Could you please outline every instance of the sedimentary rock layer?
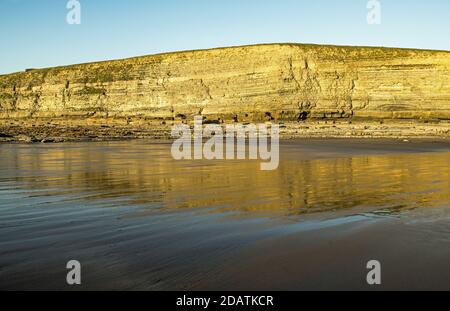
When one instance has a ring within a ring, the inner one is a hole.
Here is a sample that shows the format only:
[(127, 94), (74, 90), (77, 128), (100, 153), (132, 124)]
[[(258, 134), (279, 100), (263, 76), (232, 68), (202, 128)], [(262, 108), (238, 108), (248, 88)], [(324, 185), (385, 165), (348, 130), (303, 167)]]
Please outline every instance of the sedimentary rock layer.
[(450, 120), (450, 52), (401, 49), (282, 44), (274, 44), (172, 53), (103, 62), (35, 70), (0, 76), (0, 119), (80, 117), (109, 117), (178, 119), (200, 114), (211, 119), (234, 120), (301, 120), (309, 118), (429, 119)]

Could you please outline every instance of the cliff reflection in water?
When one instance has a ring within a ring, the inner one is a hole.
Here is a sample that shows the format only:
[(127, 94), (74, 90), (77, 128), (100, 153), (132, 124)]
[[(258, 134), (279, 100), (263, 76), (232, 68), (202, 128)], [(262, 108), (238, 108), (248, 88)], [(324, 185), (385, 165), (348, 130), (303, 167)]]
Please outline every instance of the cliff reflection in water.
[[(279, 170), (266, 172), (260, 170), (259, 161), (176, 161), (171, 158), (169, 144), (141, 142), (65, 144), (57, 145), (0, 145), (2, 160), (0, 164), (2, 190), (25, 190), (29, 198), (51, 198), (43, 202), (49, 205), (67, 202), (79, 202), (79, 206), (112, 207), (136, 206), (135, 215), (143, 215), (179, 209), (203, 209), (209, 213), (240, 212), (260, 212), (266, 214), (299, 214), (356, 207), (390, 211), (420, 207), (432, 207), (448, 203), (450, 172), (450, 152), (425, 153), (375, 154), (358, 155), (354, 153), (328, 154), (319, 154), (314, 151), (288, 144), (282, 144)], [(21, 202), (8, 202), (13, 205)]]

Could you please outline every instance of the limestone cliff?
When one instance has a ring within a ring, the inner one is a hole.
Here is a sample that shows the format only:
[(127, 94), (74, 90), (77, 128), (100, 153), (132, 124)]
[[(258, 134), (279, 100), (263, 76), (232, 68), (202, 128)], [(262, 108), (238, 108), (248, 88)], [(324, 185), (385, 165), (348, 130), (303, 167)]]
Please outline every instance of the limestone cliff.
[(277, 120), (300, 120), (311, 118), (432, 119), (450, 120), (450, 52), (401, 49), (284, 44), (274, 44), (171, 53), (120, 60), (35, 70), (0, 76), (0, 119), (77, 117), (114, 118), (119, 117), (177, 119), (199, 114), (212, 119), (263, 120), (269, 118)]

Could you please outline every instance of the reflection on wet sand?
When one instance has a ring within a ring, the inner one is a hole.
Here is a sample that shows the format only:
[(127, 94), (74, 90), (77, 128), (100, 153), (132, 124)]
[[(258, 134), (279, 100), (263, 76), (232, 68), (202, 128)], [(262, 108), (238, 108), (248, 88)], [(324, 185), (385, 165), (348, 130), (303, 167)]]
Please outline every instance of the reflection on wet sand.
[(206, 209), (210, 212), (263, 212), (281, 214), (299, 214), (356, 207), (394, 209), (437, 206), (447, 202), (449, 195), (450, 154), (445, 152), (433, 153), (370, 155), (347, 154), (343, 156), (317, 159), (306, 150), (291, 148), (281, 151), (282, 161), (278, 170), (266, 172), (258, 170), (258, 161), (201, 161), (197, 162), (175, 161), (170, 158), (169, 145), (137, 143), (130, 149), (129, 145), (118, 143), (102, 143), (43, 147), (13, 146), (2, 152), (2, 180), (20, 189), (38, 190), (37, 196), (51, 196), (69, 194), (76, 194), (76, 198), (70, 197), (62, 200), (73, 200), (118, 205), (139, 205), (142, 213), (174, 209)]
[[(442, 267), (448, 258), (449, 185), (450, 177), (450, 148), (447, 143), (402, 145), (398, 142), (368, 141), (310, 140), (295, 142), (285, 142), (281, 145), (279, 170), (261, 171), (259, 161), (175, 161), (170, 157), (170, 144), (141, 141), (131, 142), (59, 144), (53, 145), (0, 145), (0, 289), (70, 289), (65, 282), (65, 265), (68, 260), (79, 259), (83, 266), (83, 289), (287, 289), (314, 289), (319, 284), (329, 284), (332, 289), (360, 288), (358, 267), (368, 258), (382, 258), (396, 268), (392, 275), (407, 275), (410, 270), (424, 271), (431, 283), (419, 283), (418, 289), (429, 288), (428, 284), (447, 289), (444, 281), (450, 270)], [(332, 278), (337, 268), (350, 264), (346, 270), (350, 274)], [(402, 264), (406, 259), (411, 264), (407, 267)], [(399, 284), (415, 284), (409, 280)], [(334, 266), (327, 261), (334, 257)], [(394, 289), (403, 289), (390, 282)]]

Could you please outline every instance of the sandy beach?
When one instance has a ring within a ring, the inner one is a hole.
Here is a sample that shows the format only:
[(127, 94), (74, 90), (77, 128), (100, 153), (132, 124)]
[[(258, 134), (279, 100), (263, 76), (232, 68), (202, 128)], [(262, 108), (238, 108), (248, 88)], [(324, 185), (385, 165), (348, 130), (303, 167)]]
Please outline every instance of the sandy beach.
[[(86, 142), (51, 144), (0, 144), (0, 288), (10, 290), (72, 290), (65, 282), (67, 261), (77, 259), (83, 264), (83, 290), (312, 290), (433, 289), (448, 290), (449, 227), (450, 215), (449, 197), (450, 145), (445, 141), (421, 140), (310, 139), (281, 141), (280, 168), (274, 172), (261, 172), (257, 161), (174, 161), (170, 155), (170, 143), (164, 141)], [(383, 268), (383, 285), (374, 289), (366, 284), (367, 261), (379, 259)]]

